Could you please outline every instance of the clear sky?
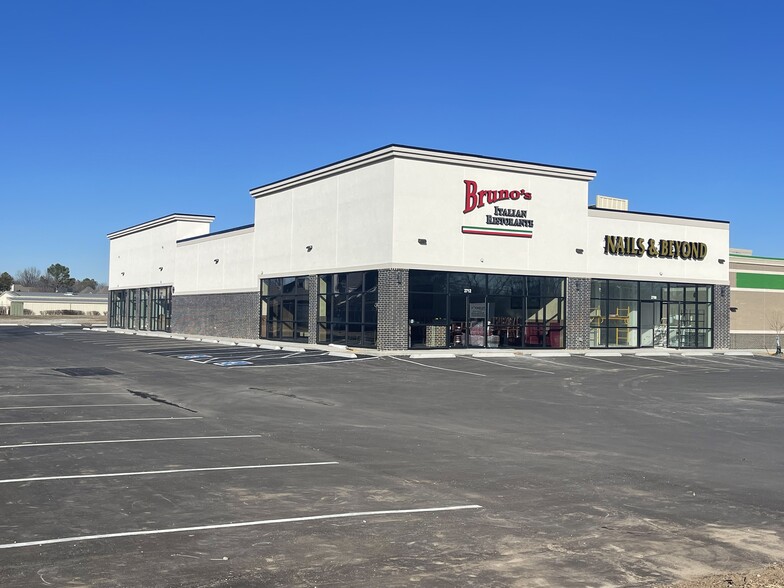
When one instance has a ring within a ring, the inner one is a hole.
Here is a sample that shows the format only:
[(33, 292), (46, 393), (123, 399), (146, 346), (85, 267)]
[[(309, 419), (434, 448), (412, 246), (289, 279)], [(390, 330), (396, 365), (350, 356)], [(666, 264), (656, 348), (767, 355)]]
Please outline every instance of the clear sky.
[(109, 232), (174, 212), (215, 214), (214, 231), (254, 222), (249, 188), (392, 143), (598, 170), (589, 193), (628, 198), (633, 210), (731, 221), (731, 247), (752, 248), (757, 255), (784, 257), (784, 31), (784, 2), (776, 1), (469, 1), (200, 1), (0, 0), (0, 270), (13, 274), (26, 266), (68, 265), (73, 277), (107, 280)]

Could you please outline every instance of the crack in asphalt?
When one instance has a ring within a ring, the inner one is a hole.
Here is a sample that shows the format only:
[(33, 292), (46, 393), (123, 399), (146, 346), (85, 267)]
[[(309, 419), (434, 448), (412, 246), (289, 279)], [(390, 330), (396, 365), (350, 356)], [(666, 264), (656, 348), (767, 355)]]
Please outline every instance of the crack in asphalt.
[(249, 389), (263, 392), (270, 395), (281, 396), (305, 402), (308, 402), (318, 404), (325, 406), (335, 406), (335, 404), (329, 402), (300, 397), (294, 394), (290, 393), (275, 392), (267, 389), (253, 387)]
[(182, 409), (193, 413), (197, 413), (198, 411), (185, 407), (162, 398), (154, 394), (145, 392), (128, 389), (128, 392), (138, 397)]

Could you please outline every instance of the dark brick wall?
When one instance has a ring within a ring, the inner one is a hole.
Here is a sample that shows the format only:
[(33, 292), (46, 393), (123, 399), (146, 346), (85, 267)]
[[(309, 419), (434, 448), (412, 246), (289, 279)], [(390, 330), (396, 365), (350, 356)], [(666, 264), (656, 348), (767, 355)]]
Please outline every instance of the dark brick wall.
[(382, 351), (403, 350), (408, 349), (409, 341), (408, 306), (409, 274), (408, 269), (387, 269), (378, 271), (378, 327), (377, 348)]
[(590, 278), (567, 278), (566, 307), (566, 349), (588, 349), (590, 338), (590, 302), (591, 282)]
[(714, 314), (713, 347), (719, 349), (725, 349), (730, 348), (730, 285), (718, 285), (714, 287), (714, 301), (713, 310)]
[(258, 339), (259, 333), (260, 292), (232, 293), (173, 296), (171, 329), (173, 333), (195, 334), (253, 339)]
[(318, 344), (318, 304), (319, 300), (318, 287), (318, 275), (310, 275), (308, 278), (308, 302), (309, 300), (308, 315), (309, 332), (308, 343), (311, 344)]

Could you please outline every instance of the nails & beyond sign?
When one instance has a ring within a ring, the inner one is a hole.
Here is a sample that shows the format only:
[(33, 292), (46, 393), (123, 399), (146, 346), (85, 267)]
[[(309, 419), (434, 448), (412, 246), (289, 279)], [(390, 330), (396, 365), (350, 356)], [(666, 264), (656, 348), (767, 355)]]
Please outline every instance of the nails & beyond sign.
[(641, 257), (645, 255), (649, 257), (703, 261), (707, 254), (707, 244), (700, 242), (669, 240), (661, 239), (657, 240), (652, 238), (647, 239), (641, 238), (605, 235), (604, 242), (604, 254), (609, 255), (632, 256)]

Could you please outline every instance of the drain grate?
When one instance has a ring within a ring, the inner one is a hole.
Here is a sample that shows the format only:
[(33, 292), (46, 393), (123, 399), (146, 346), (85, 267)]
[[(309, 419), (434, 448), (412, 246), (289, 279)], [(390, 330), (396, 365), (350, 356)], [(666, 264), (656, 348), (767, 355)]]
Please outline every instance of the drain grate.
[(53, 368), (57, 371), (70, 376), (80, 377), (89, 376), (99, 376), (120, 375), (120, 372), (104, 367), (72, 367), (68, 368)]

